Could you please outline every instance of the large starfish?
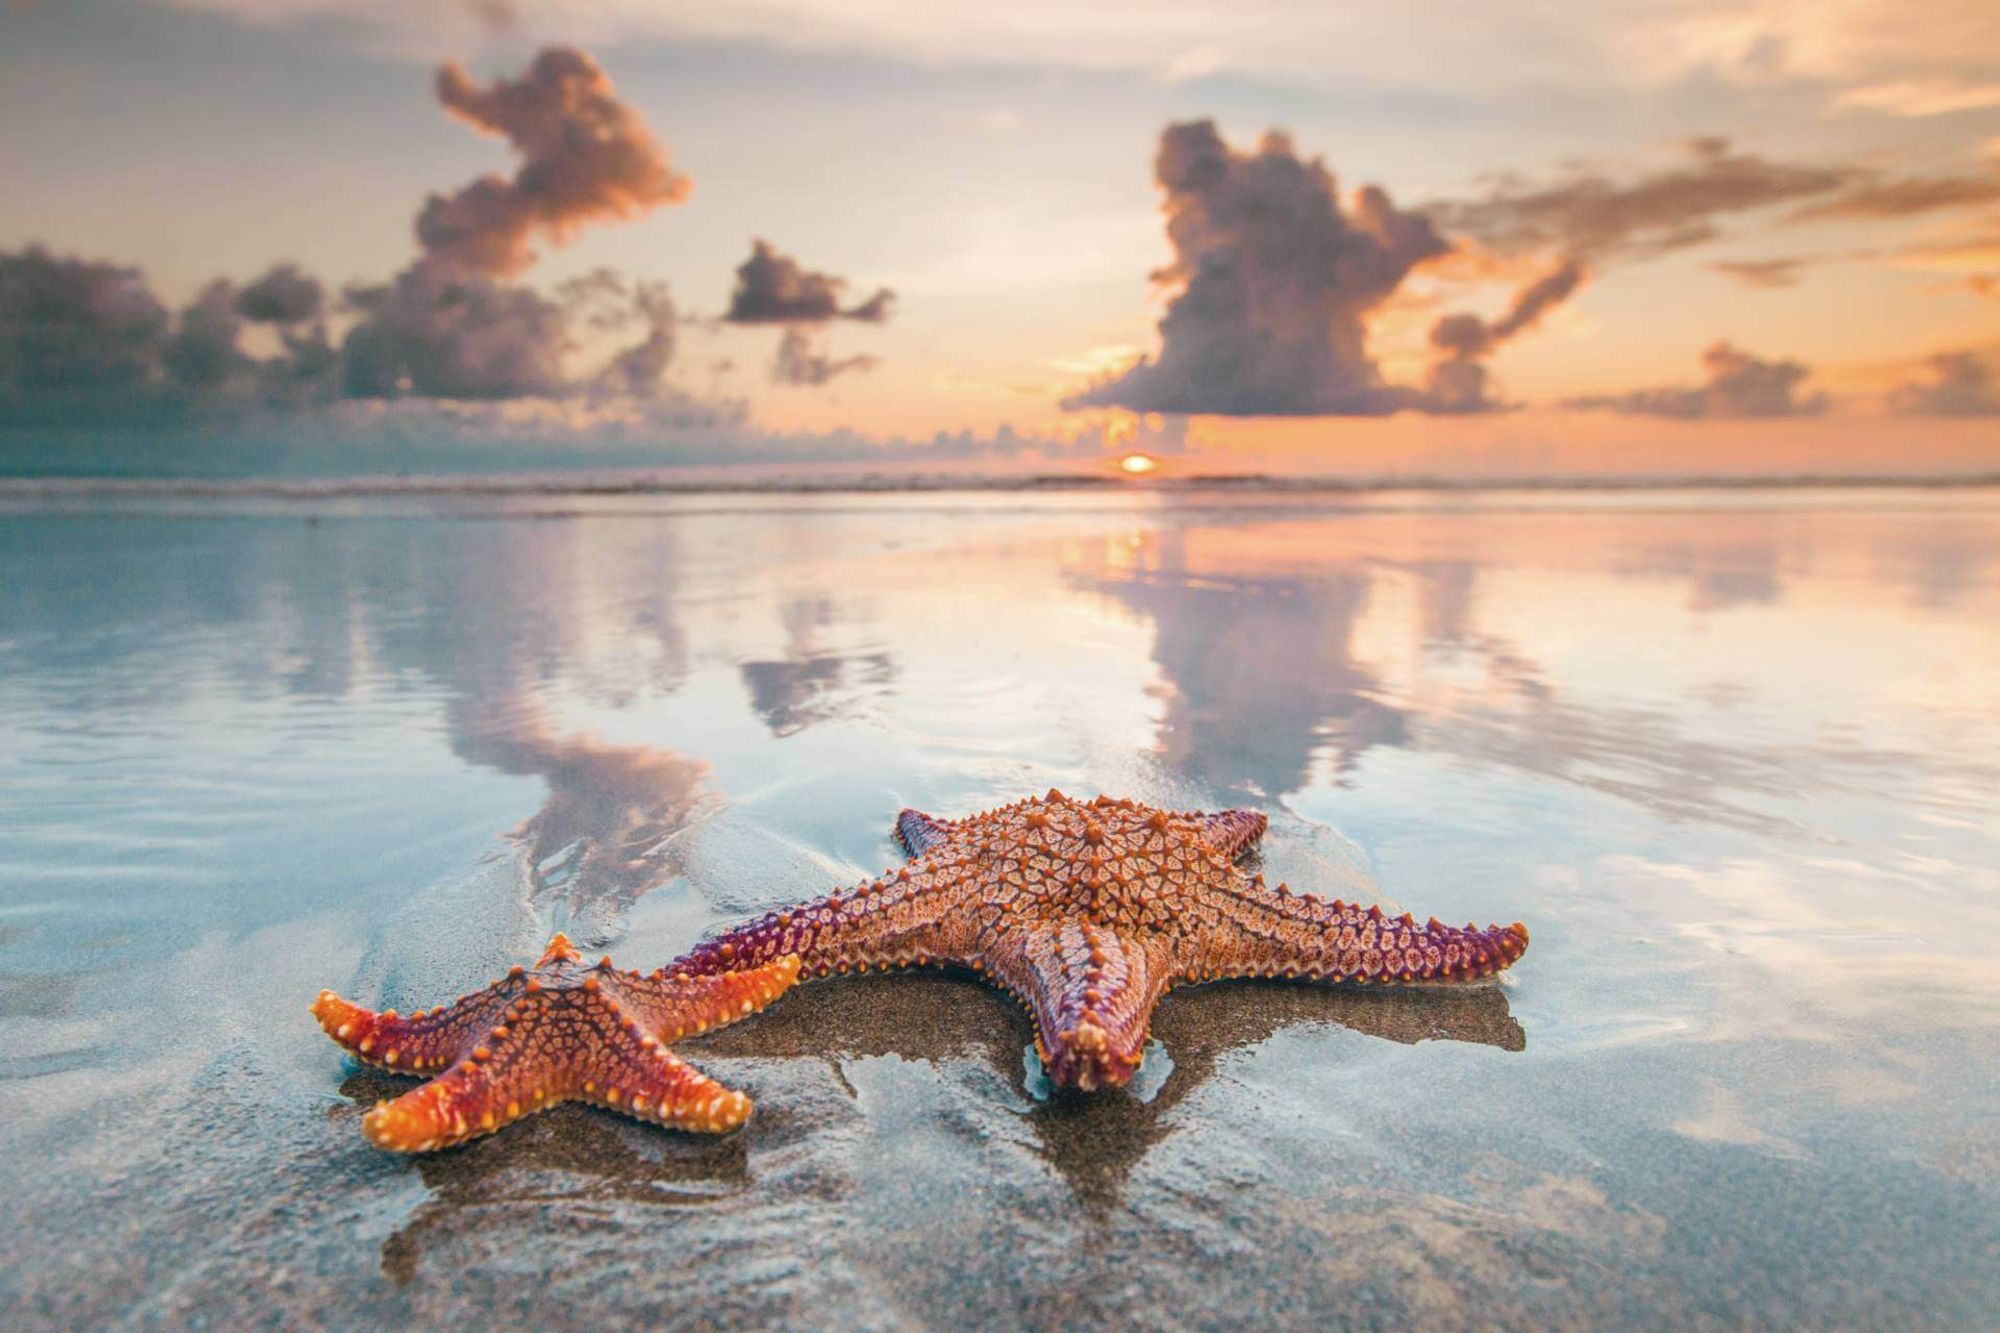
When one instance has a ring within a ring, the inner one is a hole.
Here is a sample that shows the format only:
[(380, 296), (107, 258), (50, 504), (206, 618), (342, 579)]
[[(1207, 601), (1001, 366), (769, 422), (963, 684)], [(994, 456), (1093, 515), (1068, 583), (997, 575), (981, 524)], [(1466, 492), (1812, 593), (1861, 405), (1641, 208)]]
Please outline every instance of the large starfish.
[(582, 1100), (677, 1128), (706, 1132), (731, 1130), (746, 1120), (752, 1106), (745, 1094), (724, 1088), (668, 1052), (665, 1043), (734, 1022), (777, 999), (798, 976), (799, 959), (777, 955), (756, 967), (696, 977), (645, 976), (615, 969), (608, 957), (590, 966), (560, 933), (533, 969), (515, 966), (508, 975), (450, 1005), (402, 1016), (395, 1011), (371, 1012), (324, 990), (311, 1008), (326, 1034), (365, 1062), (392, 1072), (435, 1075), (418, 1088), (374, 1107), (363, 1117), (362, 1130), (375, 1146), (399, 1152), (425, 1152), (485, 1135), (526, 1114), (566, 1101)]
[(1520, 958), (1529, 940), (1524, 925), (1459, 928), (1384, 916), (1382, 910), (1273, 887), (1234, 864), (1266, 830), (1266, 816), (1250, 811), (1170, 812), (1107, 797), (1079, 803), (1053, 790), (1046, 796), (955, 821), (904, 810), (896, 828), (910, 862), (862, 885), (758, 918), (702, 943), (661, 975), (700, 977), (796, 953), (806, 976), (911, 966), (958, 965), (985, 975), (1027, 1005), (1034, 1019), (1037, 1050), (1053, 1083), (1087, 1090), (1126, 1084), (1139, 1066), (1155, 1004), (1171, 986), (1229, 978), (1283, 977), (1335, 982), (1461, 982), (1489, 976)]

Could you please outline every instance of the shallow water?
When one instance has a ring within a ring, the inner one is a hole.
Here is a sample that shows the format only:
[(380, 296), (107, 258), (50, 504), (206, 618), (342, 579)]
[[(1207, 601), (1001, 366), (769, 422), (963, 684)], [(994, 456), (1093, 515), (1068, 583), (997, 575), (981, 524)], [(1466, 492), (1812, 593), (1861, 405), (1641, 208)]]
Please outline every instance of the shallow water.
[[(0, 1293), (13, 1323), (727, 1321), (874, 1327), (975, 1322), (1405, 1326), (1981, 1326), (1994, 1310), (2000, 792), (2000, 491), (1451, 498), (1211, 495), (9, 500), (0, 533), (0, 1168), (15, 1221), (0, 1240)], [(571, 1107), (417, 1162), (375, 1153), (357, 1133), (359, 1111), (402, 1083), (348, 1066), (305, 1013), (320, 986), (403, 1009), (458, 995), (565, 930), (651, 968), (718, 923), (880, 871), (899, 807), (963, 813), (1050, 787), (1270, 811), (1266, 874), (1455, 921), (1527, 921), (1535, 943), (1502, 985), (1447, 994), (1232, 984), (1174, 994), (1160, 1010), (1145, 1095), (1042, 1100), (1023, 1015), (971, 980), (918, 976), (824, 982), (681, 1052), (759, 1101), (745, 1132), (702, 1140)]]

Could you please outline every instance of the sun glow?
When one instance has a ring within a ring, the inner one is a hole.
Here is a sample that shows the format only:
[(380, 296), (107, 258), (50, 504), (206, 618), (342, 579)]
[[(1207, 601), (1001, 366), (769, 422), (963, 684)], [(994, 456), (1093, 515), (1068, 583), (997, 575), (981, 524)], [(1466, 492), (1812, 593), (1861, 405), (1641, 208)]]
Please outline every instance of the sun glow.
[(1118, 465), (1123, 473), (1133, 476), (1141, 476), (1155, 471), (1158, 466), (1157, 460), (1144, 453), (1133, 453), (1122, 458)]

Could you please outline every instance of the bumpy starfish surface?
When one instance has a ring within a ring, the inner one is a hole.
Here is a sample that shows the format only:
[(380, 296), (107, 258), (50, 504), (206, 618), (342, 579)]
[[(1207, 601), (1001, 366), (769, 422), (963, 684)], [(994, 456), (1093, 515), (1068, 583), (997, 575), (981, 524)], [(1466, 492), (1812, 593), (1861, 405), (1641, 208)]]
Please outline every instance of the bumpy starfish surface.
[(750, 921), (701, 944), (661, 975), (704, 976), (796, 953), (806, 976), (908, 966), (959, 965), (983, 974), (1022, 1001), (1033, 1014), (1038, 1052), (1053, 1083), (1087, 1090), (1126, 1084), (1139, 1066), (1154, 1005), (1171, 986), (1226, 978), (1291, 977), (1333, 982), (1458, 982), (1489, 976), (1520, 958), (1529, 943), (1524, 925), (1458, 928), (1384, 916), (1381, 910), (1272, 887), (1233, 864), (1266, 830), (1266, 817), (1253, 811), (1169, 812), (1103, 796), (1081, 803), (1054, 792), (957, 821), (905, 810), (896, 828), (910, 862), (862, 885)]
[(753, 968), (694, 977), (643, 976), (614, 968), (608, 957), (590, 966), (560, 933), (534, 968), (514, 967), (508, 975), (450, 1005), (402, 1016), (392, 1009), (376, 1014), (323, 990), (312, 1008), (325, 1033), (365, 1062), (397, 1073), (434, 1074), (424, 1085), (373, 1108), (363, 1117), (362, 1130), (375, 1146), (394, 1151), (423, 1153), (485, 1135), (529, 1113), (569, 1100), (585, 1101), (676, 1128), (705, 1132), (732, 1130), (746, 1119), (752, 1106), (745, 1094), (725, 1089), (667, 1051), (666, 1042), (728, 1024), (769, 1004), (793, 984), (800, 966), (797, 956), (775, 955)]

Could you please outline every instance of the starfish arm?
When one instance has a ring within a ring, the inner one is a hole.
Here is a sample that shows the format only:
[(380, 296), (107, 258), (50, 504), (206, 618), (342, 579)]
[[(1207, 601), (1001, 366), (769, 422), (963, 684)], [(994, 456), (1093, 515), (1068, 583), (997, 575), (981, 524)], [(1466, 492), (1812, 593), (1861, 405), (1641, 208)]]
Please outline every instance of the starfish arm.
[(371, 1143), (384, 1150), (413, 1153), (432, 1151), (484, 1136), (526, 1115), (569, 1098), (573, 1089), (563, 1066), (550, 1063), (546, 1046), (530, 1029), (477, 1046), (445, 1072), (397, 1098), (379, 1103), (363, 1117), (362, 1131)]
[(1234, 860), (1242, 855), (1264, 835), (1268, 825), (1268, 817), (1257, 811), (1232, 809), (1214, 812), (1197, 812), (1189, 817), (1192, 831), (1226, 860)]
[(1025, 1003), (1034, 1017), (1037, 1051), (1054, 1084), (1088, 1090), (1126, 1085), (1140, 1064), (1153, 1010), (1173, 975), (1164, 946), (1133, 940), (1087, 922), (1069, 921), (1000, 938), (986, 951), (984, 971)]
[(1234, 887), (1210, 895), (1218, 925), (1183, 942), (1179, 977), (1190, 981), (1234, 977), (1298, 977), (1312, 980), (1398, 983), (1476, 980), (1504, 969), (1524, 955), (1530, 937), (1524, 924), (1452, 927), (1433, 919), (1421, 925), (1408, 914), (1391, 919), (1380, 908), (1292, 893), (1287, 886), (1268, 887), (1261, 878), (1239, 879)]
[(518, 969), (513, 974), (447, 1005), (402, 1016), (394, 1009), (378, 1012), (353, 1004), (329, 990), (321, 992), (311, 1010), (325, 1033), (354, 1056), (371, 1065), (400, 1072), (417, 1073), (442, 1069), (456, 1061), (482, 1039), (522, 990)]
[(693, 1132), (722, 1133), (740, 1126), (749, 1116), (753, 1105), (745, 1094), (726, 1088), (677, 1057), (652, 1036), (623, 1034), (596, 1048), (582, 1072), (573, 1097), (641, 1119)]
[(898, 841), (912, 859), (921, 858), (933, 850), (950, 837), (954, 827), (954, 821), (942, 820), (913, 809), (906, 808), (898, 814), (895, 831)]
[(800, 958), (800, 976), (821, 978), (829, 974), (968, 960), (966, 949), (976, 927), (965, 908), (968, 884), (962, 864), (940, 865), (928, 861), (907, 865), (854, 888), (756, 918), (703, 941), (655, 975), (700, 976), (762, 964), (793, 953)]
[(730, 1024), (767, 1006), (786, 991), (798, 977), (799, 959), (790, 953), (768, 963), (740, 970), (696, 975), (614, 973), (605, 984), (621, 1010), (633, 1017), (643, 1031), (667, 1043)]

